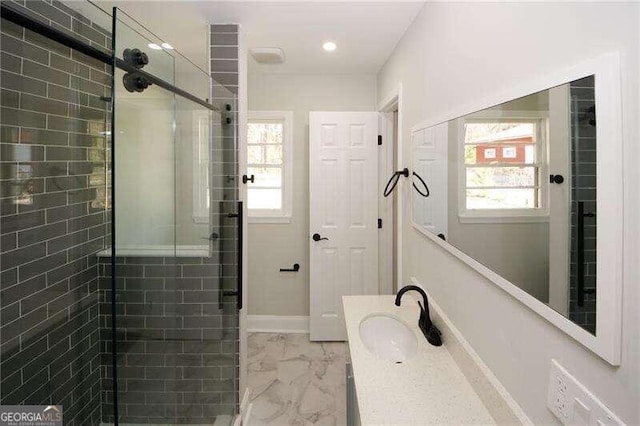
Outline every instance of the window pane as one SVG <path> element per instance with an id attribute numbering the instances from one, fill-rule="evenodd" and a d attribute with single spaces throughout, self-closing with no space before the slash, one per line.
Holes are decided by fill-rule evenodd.
<path id="1" fill-rule="evenodd" d="M 266 154 L 266 164 L 283 164 L 283 145 L 274 145 L 272 146 L 265 146 Z"/>
<path id="2" fill-rule="evenodd" d="M 255 179 L 253 185 L 260 187 L 277 188 L 282 188 L 282 168 L 249 167 L 248 170 L 248 175 L 254 175 Z"/>
<path id="3" fill-rule="evenodd" d="M 263 155 L 264 147 L 262 146 L 248 146 L 248 151 L 247 162 L 250 164 L 263 164 Z"/>
<path id="4" fill-rule="evenodd" d="M 248 209 L 270 209 L 277 210 L 282 208 L 282 189 L 272 189 L 248 188 Z"/>
<path id="5" fill-rule="evenodd" d="M 482 123 L 465 123 L 465 164 L 508 163 L 535 163 L 535 151 L 534 146 L 536 142 L 535 124 L 530 122 L 501 122 L 497 121 Z"/>
<path id="6" fill-rule="evenodd" d="M 527 141 L 531 143 L 535 142 L 535 127 L 534 123 L 528 122 L 507 122 L 493 121 L 495 122 L 477 123 L 465 123 L 465 144 L 474 144 L 493 143 L 497 142 L 504 143 L 509 143 L 513 141 Z"/>
<path id="7" fill-rule="evenodd" d="M 466 192 L 466 207 L 468 210 L 479 209 L 516 209 L 537 208 L 537 189 L 468 189 Z"/>
<path id="8" fill-rule="evenodd" d="M 536 186 L 536 167 L 469 167 L 466 172 L 466 181 L 467 187 L 507 186 Z"/>
<path id="9" fill-rule="evenodd" d="M 248 123 L 248 144 L 283 144 L 283 129 L 284 125 L 281 123 L 254 123 Z"/>

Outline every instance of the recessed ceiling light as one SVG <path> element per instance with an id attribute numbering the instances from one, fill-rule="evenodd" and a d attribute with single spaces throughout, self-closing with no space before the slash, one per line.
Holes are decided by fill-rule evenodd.
<path id="1" fill-rule="evenodd" d="M 173 50 L 173 48 L 169 43 L 163 42 L 161 45 L 161 47 L 169 50 Z"/>
<path id="2" fill-rule="evenodd" d="M 148 47 L 155 50 L 162 50 L 162 47 L 157 44 L 153 43 L 150 43 L 149 42 Z"/>
<path id="3" fill-rule="evenodd" d="M 329 52 L 334 51 L 335 51 L 337 47 L 336 43 L 329 41 L 328 41 L 324 43 L 323 44 L 322 46 L 324 50 Z"/>

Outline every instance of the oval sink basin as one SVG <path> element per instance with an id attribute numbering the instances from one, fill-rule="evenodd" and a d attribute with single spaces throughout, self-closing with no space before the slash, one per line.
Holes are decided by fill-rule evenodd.
<path id="1" fill-rule="evenodd" d="M 403 322 L 397 319 L 386 315 L 378 314 L 364 318 L 360 324 L 359 332 L 362 340 L 366 348 L 372 353 L 382 359 L 397 363 L 401 363 L 408 360 L 416 354 L 417 350 L 417 339 L 411 329 Z"/>

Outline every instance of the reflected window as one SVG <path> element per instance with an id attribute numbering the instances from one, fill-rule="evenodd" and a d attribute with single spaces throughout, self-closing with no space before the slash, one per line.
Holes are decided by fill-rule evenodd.
<path id="1" fill-rule="evenodd" d="M 290 219 L 291 215 L 291 126 L 292 112 L 264 111 L 249 112 L 247 131 L 247 173 L 249 177 L 253 176 L 253 181 L 248 181 L 247 194 L 248 217 L 260 222 L 278 221 L 282 219 Z"/>
<path id="2" fill-rule="evenodd" d="M 193 174 L 193 219 L 195 223 L 205 224 L 209 222 L 209 215 L 211 195 L 210 192 L 210 163 L 209 159 L 210 145 L 210 135 L 211 117 L 209 111 L 193 111 L 193 127 L 192 131 L 193 139 L 193 166 L 192 170 Z"/>
<path id="3" fill-rule="evenodd" d="M 545 185 L 544 179 L 541 178 L 546 126 L 544 118 L 512 118 L 508 119 L 464 119 L 461 138 L 464 157 L 463 175 L 461 177 L 461 192 L 464 196 L 461 204 L 464 206 L 463 213 L 483 212 L 492 216 L 511 215 L 521 213 L 543 214 L 542 195 Z"/>

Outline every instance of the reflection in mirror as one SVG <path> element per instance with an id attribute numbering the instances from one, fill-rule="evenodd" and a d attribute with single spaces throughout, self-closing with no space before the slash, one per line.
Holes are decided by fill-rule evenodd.
<path id="1" fill-rule="evenodd" d="M 429 185 L 430 197 L 413 194 L 413 219 L 417 226 L 442 238 L 463 252 L 593 334 L 596 326 L 596 115 L 594 75 L 461 117 L 439 125 L 416 131 L 412 134 L 413 170 Z"/>

